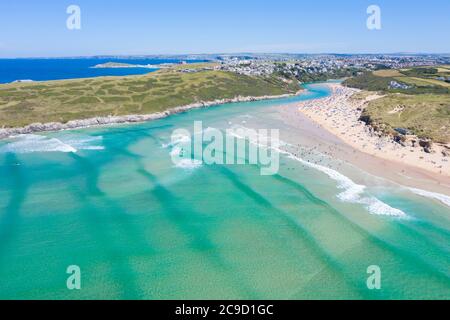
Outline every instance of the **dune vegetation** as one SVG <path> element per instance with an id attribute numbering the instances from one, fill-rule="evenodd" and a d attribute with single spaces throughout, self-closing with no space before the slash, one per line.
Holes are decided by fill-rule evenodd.
<path id="1" fill-rule="evenodd" d="M 391 69 L 368 72 L 345 81 L 345 85 L 369 91 L 378 91 L 383 97 L 369 102 L 363 112 L 364 119 L 376 127 L 382 127 L 384 131 L 392 132 L 396 128 L 403 128 L 420 137 L 446 144 L 450 143 L 450 82 L 443 80 L 450 77 L 450 66 L 440 66 L 438 67 L 425 67 L 396 70 Z"/>
<path id="2" fill-rule="evenodd" d="M 382 123 L 386 125 L 388 130 L 392 130 L 396 128 L 403 128 L 407 129 L 419 137 L 428 139 L 445 144 L 450 143 L 450 95 L 436 95 L 432 94 L 420 95 L 390 94 L 387 96 L 371 101 L 364 110 L 363 115 L 369 116 L 372 121 L 376 123 Z"/>

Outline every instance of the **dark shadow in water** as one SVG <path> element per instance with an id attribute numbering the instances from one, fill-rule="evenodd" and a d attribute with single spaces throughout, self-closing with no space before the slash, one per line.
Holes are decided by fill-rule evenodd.
<path id="1" fill-rule="evenodd" d="M 448 275 L 446 273 L 424 261 L 418 256 L 403 249 L 397 247 L 379 237 L 374 235 L 347 218 L 331 206 L 326 202 L 316 197 L 300 184 L 277 174 L 272 177 L 290 186 L 295 188 L 303 194 L 310 200 L 326 210 L 330 214 L 334 215 L 336 218 L 350 227 L 361 236 L 367 248 L 374 245 L 384 252 L 384 254 L 389 254 L 393 256 L 397 259 L 401 258 L 401 259 L 405 265 L 415 266 L 419 270 L 421 269 L 432 275 L 437 283 L 448 283 L 449 279 Z M 260 201 L 261 198 L 266 199 L 262 196 L 251 195 Z M 248 188 L 243 192 L 250 192 L 251 194 L 252 189 Z M 361 292 L 367 294 L 367 289 Z M 238 178 L 233 174 L 235 179 Z M 229 172 L 230 170 L 223 168 Z"/>
<path id="2" fill-rule="evenodd" d="M 349 278 L 343 266 L 338 263 L 332 256 L 328 254 L 326 250 L 317 242 L 312 234 L 302 225 L 297 221 L 292 218 L 290 214 L 281 209 L 277 208 L 269 201 L 267 199 L 241 180 L 237 175 L 227 168 L 223 166 L 221 166 L 216 169 L 225 177 L 239 190 L 258 205 L 264 208 L 267 212 L 271 213 L 274 217 L 284 220 L 296 234 L 298 234 L 308 246 L 312 255 L 317 257 L 319 261 L 322 261 L 324 266 L 329 267 L 334 273 L 339 274 L 344 279 L 346 283 L 350 285 L 362 296 L 364 296 L 367 290 L 363 290 L 353 279 Z"/>
<path id="3" fill-rule="evenodd" d="M 114 276 L 113 279 L 121 286 L 122 299 L 131 299 L 144 298 L 135 277 L 134 272 L 128 264 L 126 256 L 114 244 L 115 239 L 105 227 L 109 225 L 109 221 L 105 220 L 113 216 L 104 215 L 103 217 L 98 214 L 96 208 L 96 203 L 101 202 L 114 213 L 113 217 L 120 219 L 120 225 L 131 242 L 132 243 L 145 243 L 147 247 L 149 245 L 138 236 L 142 235 L 134 228 L 125 211 L 116 203 L 105 195 L 97 186 L 99 174 L 97 167 L 93 165 L 86 159 L 72 153 L 71 157 L 75 159 L 83 169 L 86 176 L 86 192 L 79 191 L 77 195 L 85 206 L 85 209 L 81 210 L 82 214 L 90 230 L 90 234 L 98 241 L 95 242 L 102 245 L 101 251 L 107 256 Z M 151 249 L 147 254 L 154 253 Z"/>
<path id="4" fill-rule="evenodd" d="M 20 165 L 18 160 L 15 154 L 9 153 L 6 156 L 4 167 L 8 170 L 7 175 L 2 177 L 2 179 L 11 179 L 12 188 L 13 192 L 11 193 L 9 202 L 5 209 L 5 211 L 0 221 L 0 255 L 4 252 L 4 248 L 8 246 L 14 235 L 17 230 L 18 225 L 20 221 L 20 210 L 25 200 L 29 186 L 23 176 L 23 172 L 24 168 Z"/>
<path id="5" fill-rule="evenodd" d="M 141 244 L 140 247 L 148 247 L 147 254 L 152 254 L 154 251 L 147 242 L 142 237 L 141 233 L 137 231 L 127 212 L 127 210 L 121 206 L 118 202 L 110 197 L 98 188 L 99 173 L 99 169 L 87 159 L 72 153 L 71 157 L 77 161 L 83 169 L 87 179 L 86 182 L 86 197 L 91 198 L 91 202 L 94 206 L 97 203 L 101 204 L 112 213 L 109 218 L 119 222 L 118 226 L 123 229 L 124 233 L 127 237 L 129 242 L 135 244 Z"/>
<path id="6" fill-rule="evenodd" d="M 210 252 L 215 252 L 215 246 L 208 238 L 207 234 L 200 228 L 192 224 L 190 219 L 194 216 L 201 216 L 201 214 L 194 212 L 189 208 L 189 216 L 185 214 L 184 206 L 180 200 L 160 183 L 157 178 L 142 166 L 141 161 L 145 157 L 131 152 L 124 149 L 119 149 L 118 154 L 129 157 L 139 168 L 137 172 L 150 181 L 154 188 L 150 191 L 144 193 L 148 193 L 152 198 L 148 201 L 153 201 L 154 198 L 158 199 L 164 210 L 165 214 L 175 226 L 191 239 L 192 248 L 202 253 L 207 252 L 207 256 L 213 259 L 213 263 L 221 269 L 229 273 L 235 278 L 235 274 L 229 270 L 229 268 L 220 256 Z M 244 287 L 241 280 L 238 285 L 245 296 L 256 297 L 256 293 L 251 290 L 250 286 Z M 150 134 L 145 134 L 146 138 L 151 138 L 156 145 L 162 145 L 161 141 Z"/>
<path id="7" fill-rule="evenodd" d="M 127 126 L 129 127 L 114 127 L 114 135 L 118 134 L 131 135 L 137 136 L 140 137 L 149 135 L 148 132 L 149 131 L 163 129 L 168 129 L 173 127 L 172 123 L 167 125 L 164 125 L 149 127 Z M 99 132 L 98 135 L 102 135 L 106 133 Z"/>
<path id="8" fill-rule="evenodd" d="M 110 154 L 116 155 L 115 152 L 121 153 L 126 152 L 128 147 L 132 144 L 146 138 L 150 138 L 158 145 L 162 144 L 161 140 L 157 138 L 151 133 L 149 131 L 172 128 L 174 125 L 162 125 L 164 126 L 159 126 L 147 128 L 138 127 L 134 128 L 130 127 L 124 128 L 114 128 L 113 134 L 105 132 L 106 136 L 103 141 L 107 143 L 106 146 Z M 108 144 L 108 141 L 113 138 L 114 143 Z M 130 155 L 135 157 L 138 155 L 132 154 Z M 102 133 L 98 133 L 98 135 L 102 136 Z"/>
<path id="9" fill-rule="evenodd" d="M 217 248 L 202 228 L 190 223 L 190 217 L 199 217 L 203 215 L 189 208 L 189 216 L 185 214 L 184 208 L 186 207 L 178 198 L 167 189 L 161 185 L 156 177 L 145 169 L 140 169 L 139 172 L 151 182 L 154 187 L 150 192 L 160 201 L 161 205 L 165 208 L 164 212 L 172 222 L 181 231 L 192 239 L 192 248 L 202 253 L 211 260 L 213 264 L 230 275 L 231 279 L 236 279 L 234 286 L 239 287 L 244 297 L 249 297 L 253 299 L 258 299 L 258 294 L 246 280 L 239 276 L 239 273 L 229 264 L 220 255 Z"/>
<path id="10" fill-rule="evenodd" d="M 405 263 L 411 264 L 423 269 L 433 274 L 437 278 L 436 281 L 442 281 L 445 277 L 447 282 L 449 277 L 445 272 L 444 272 L 425 261 L 419 256 L 416 255 L 396 246 L 385 240 L 371 233 L 345 216 L 326 202 L 317 198 L 312 194 L 302 185 L 288 178 L 278 175 L 274 175 L 273 178 L 296 189 L 304 194 L 307 198 L 324 207 L 325 208 L 338 219 L 352 228 L 352 230 L 358 233 L 363 237 L 365 242 L 377 245 L 380 249 L 390 253 L 405 260 Z M 414 233 L 417 235 L 423 236 L 412 230 L 401 222 L 396 224 L 396 226 L 408 233 Z"/>
<path id="11" fill-rule="evenodd" d="M 183 205 L 178 202 L 178 199 L 165 188 L 160 185 L 156 177 L 142 168 L 137 171 L 151 182 L 156 188 L 147 192 L 152 198 L 156 197 L 165 208 L 164 212 L 169 214 L 170 220 L 185 234 L 194 239 L 192 243 L 194 248 L 202 253 L 207 252 L 207 257 L 215 256 L 212 262 L 228 272 L 235 278 L 236 276 L 219 256 L 211 253 L 215 247 L 209 240 L 201 229 L 190 224 L 188 217 L 184 214 L 182 209 Z M 140 168 L 142 156 L 133 153 L 123 147 L 121 148 L 114 148 L 114 156 L 116 157 L 120 155 L 129 157 L 130 161 L 134 161 Z M 90 163 L 86 160 L 80 161 L 84 167 L 84 172 L 91 176 L 87 178 L 88 183 L 92 185 L 98 181 L 98 169 L 88 165 Z M 252 291 L 250 286 L 242 287 L 242 281 L 238 281 L 238 285 L 245 296 L 257 297 L 256 293 Z M 116 205 L 111 209 L 117 212 L 122 212 L 121 215 L 125 216 L 124 211 Z M 157 143 L 161 142 L 148 133 L 145 137 L 151 138 Z M 131 297 L 136 297 L 136 292 L 132 292 L 127 295 Z M 111 199 L 108 199 L 108 205 L 112 205 Z M 73 157 L 77 159 L 80 157 L 74 155 Z M 83 198 L 90 198 L 86 194 Z M 103 193 L 102 197 L 108 198 Z M 99 188 L 95 187 L 96 191 Z"/>
<path id="12" fill-rule="evenodd" d="M 69 153 L 69 157 L 76 161 L 76 162 L 81 168 L 83 175 L 86 179 L 85 187 L 86 193 L 90 196 L 104 196 L 104 194 L 98 187 L 99 170 L 96 166 L 92 165 L 90 161 L 85 158 L 78 155 L 74 153 Z"/>

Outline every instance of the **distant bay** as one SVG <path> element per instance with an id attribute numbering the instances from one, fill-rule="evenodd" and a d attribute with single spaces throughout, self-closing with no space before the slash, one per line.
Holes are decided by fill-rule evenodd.
<path id="1" fill-rule="evenodd" d="M 95 77 L 106 76 L 114 76 L 135 75 L 144 74 L 158 70 L 140 67 L 136 68 L 93 68 L 94 66 L 111 62 L 138 65 L 155 65 L 167 63 L 178 63 L 182 60 L 170 59 L 144 58 L 121 58 L 111 57 L 101 58 L 93 57 L 91 58 L 41 58 L 19 59 L 0 59 L 0 83 L 8 83 L 21 80 L 44 81 Z M 205 60 L 186 61 L 189 62 L 202 62 Z"/>

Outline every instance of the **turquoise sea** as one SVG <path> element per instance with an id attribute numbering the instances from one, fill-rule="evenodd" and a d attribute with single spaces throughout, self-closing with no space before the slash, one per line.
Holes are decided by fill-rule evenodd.
<path id="1" fill-rule="evenodd" d="M 305 152 L 302 142 L 305 138 L 284 124 L 276 109 L 285 103 L 328 96 L 329 92 L 321 84 L 310 84 L 303 95 L 287 99 L 231 104 L 192 111 L 148 123 L 19 136 L 0 143 L 0 298 L 102 299 L 411 299 L 450 298 L 450 202 L 448 197 L 435 194 L 420 195 L 412 190 L 370 175 L 337 159 L 310 151 Z M 283 142 L 279 174 L 263 177 L 257 165 L 207 165 L 192 161 L 175 167 L 170 158 L 176 144 L 170 142 L 172 132 L 179 128 L 192 129 L 195 120 L 203 120 L 203 127 L 225 129 L 235 125 L 251 128 L 279 128 Z M 68 290 L 66 268 L 75 264 L 81 269 L 81 290 Z M 376 265 L 381 272 L 381 289 L 369 289 L 367 267 Z"/>

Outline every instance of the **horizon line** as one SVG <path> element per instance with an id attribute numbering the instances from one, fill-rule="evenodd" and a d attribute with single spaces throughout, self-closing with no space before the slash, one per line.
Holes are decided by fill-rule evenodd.
<path id="1" fill-rule="evenodd" d="M 370 52 L 366 53 L 360 52 L 355 52 L 351 53 L 345 52 L 340 53 L 336 52 L 319 52 L 315 53 L 293 52 L 218 52 L 216 53 L 163 53 L 141 54 L 105 54 L 83 55 L 71 55 L 39 56 L 10 56 L 0 57 L 0 59 L 56 59 L 87 58 L 110 57 L 141 57 L 164 56 L 196 56 L 229 55 L 303 55 L 307 56 L 318 55 L 390 55 L 450 55 L 450 53 L 428 52 Z"/>

